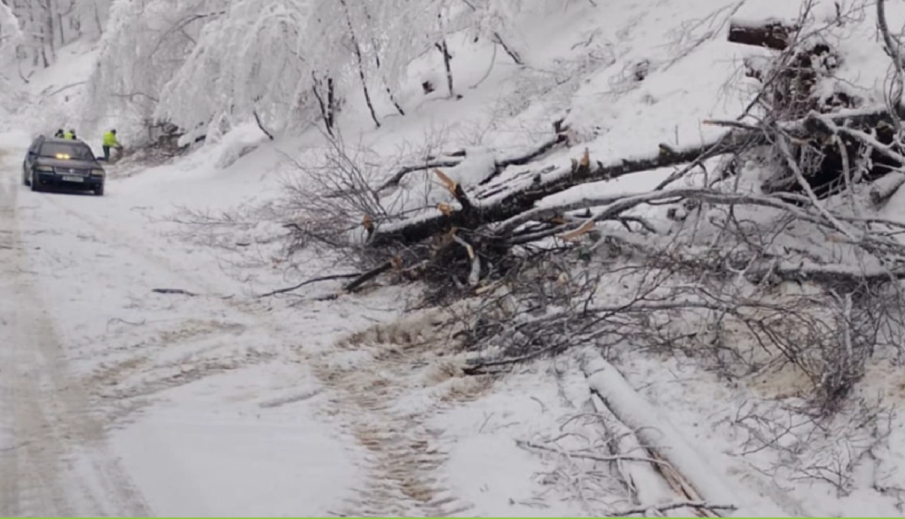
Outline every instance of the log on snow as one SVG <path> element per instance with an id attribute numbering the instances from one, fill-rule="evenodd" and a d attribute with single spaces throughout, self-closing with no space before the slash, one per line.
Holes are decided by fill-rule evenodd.
<path id="1" fill-rule="evenodd" d="M 794 24 L 774 19 L 752 22 L 735 19 L 730 21 L 730 26 L 728 38 L 729 42 L 768 48 L 776 50 L 783 50 L 787 48 L 793 34 L 798 31 L 798 27 Z"/>
<path id="2" fill-rule="evenodd" d="M 897 172 L 892 172 L 872 182 L 869 191 L 869 197 L 872 204 L 879 205 L 892 197 L 905 182 L 905 173 Z"/>
<path id="3" fill-rule="evenodd" d="M 727 506 L 738 505 L 739 499 L 725 482 L 726 477 L 700 457 L 676 429 L 648 402 L 635 391 L 615 367 L 604 359 L 596 352 L 586 358 L 583 364 L 583 369 L 592 390 L 622 422 L 635 432 L 641 442 L 669 463 L 690 484 L 701 499 L 711 504 Z"/>
<path id="4" fill-rule="evenodd" d="M 634 490 L 636 501 L 643 509 L 674 502 L 681 496 L 675 493 L 667 481 L 661 474 L 650 462 L 624 459 L 616 462 L 618 469 L 628 481 Z M 615 439 L 608 444 L 613 455 L 628 454 L 644 457 L 651 455 L 638 439 L 634 431 L 619 420 L 597 395 L 592 394 L 586 406 L 591 408 L 586 411 L 595 413 L 604 421 L 604 425 Z"/>

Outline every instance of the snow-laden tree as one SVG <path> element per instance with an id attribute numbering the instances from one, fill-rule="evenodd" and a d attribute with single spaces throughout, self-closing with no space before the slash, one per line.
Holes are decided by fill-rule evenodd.
<path id="1" fill-rule="evenodd" d="M 0 3 L 0 70 L 4 70 L 16 60 L 16 50 L 23 40 L 23 35 L 20 29 L 18 20 L 12 10 L 5 3 Z M 15 87 L 7 77 L 0 73 L 0 90 L 4 94 L 0 96 L 0 113 L 13 111 L 16 107 L 18 97 Z"/>
<path id="2" fill-rule="evenodd" d="M 234 0 L 223 16 L 206 26 L 189 58 L 165 88 L 156 116 L 186 128 L 208 121 L 241 120 L 254 116 L 277 131 L 309 122 L 319 108 L 330 132 L 338 91 L 352 89 L 357 82 L 373 111 L 372 92 L 380 59 L 374 52 L 373 36 L 367 29 L 369 22 L 378 25 L 384 22 L 367 14 L 367 8 L 379 5 L 375 0 L 278 0 L 264 4 L 254 0 Z"/>
<path id="3" fill-rule="evenodd" d="M 47 67 L 56 60 L 56 55 L 59 48 L 87 35 L 95 35 L 101 32 L 101 27 L 105 23 L 111 0 L 4 0 L 3 3 L 16 15 L 25 36 L 19 45 L 19 57 L 28 60 L 32 65 Z"/>
<path id="4" fill-rule="evenodd" d="M 152 118 L 165 87 L 180 70 L 191 53 L 206 24 L 214 22 L 224 14 L 224 2 L 215 0 L 115 0 L 110 10 L 109 18 L 95 69 L 90 78 L 84 120 L 88 127 L 96 127 L 100 124 L 115 124 L 120 128 L 128 129 L 137 138 L 137 133 Z"/>
<path id="5" fill-rule="evenodd" d="M 19 26 L 19 21 L 11 8 L 4 3 L 0 3 L 0 67 L 8 63 L 8 60 L 15 57 L 15 47 L 20 44 L 23 36 Z"/>
<path id="6" fill-rule="evenodd" d="M 308 92 L 312 84 L 312 65 L 316 58 L 311 51 L 324 52 L 325 48 L 315 46 L 307 29 L 312 9 L 310 2 L 297 0 L 275 0 L 263 3 L 258 0 L 235 0 L 225 10 L 224 14 L 205 26 L 190 54 L 163 89 L 154 117 L 167 120 L 183 128 L 190 128 L 213 121 L 227 120 L 231 121 L 244 120 L 256 115 L 281 130 L 303 111 L 313 106 Z"/>
<path id="7" fill-rule="evenodd" d="M 102 34 L 104 31 L 109 18 L 112 0 L 78 0 L 75 3 L 75 21 L 77 19 L 79 34 L 94 36 Z"/>
<path id="8" fill-rule="evenodd" d="M 508 29 L 506 17 L 520 9 L 524 0 L 270 0 L 114 0 L 102 42 L 102 50 L 89 89 L 89 119 L 128 118 L 137 129 L 140 122 L 167 121 L 187 130 L 207 127 L 224 128 L 254 118 L 268 134 L 306 125 L 320 114 L 331 132 L 340 98 L 363 95 L 375 124 L 379 125 L 387 101 L 403 116 L 405 101 L 396 95 L 407 80 L 410 64 L 427 53 L 439 52 L 447 69 L 448 94 L 455 95 L 448 37 L 467 31 L 499 41 Z M 102 4 L 108 0 L 88 0 Z"/>

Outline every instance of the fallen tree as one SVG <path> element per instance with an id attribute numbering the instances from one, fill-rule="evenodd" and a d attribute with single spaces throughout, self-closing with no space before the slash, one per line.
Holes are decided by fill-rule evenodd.
<path id="1" fill-rule="evenodd" d="M 374 248 L 392 245 L 411 245 L 436 235 L 444 234 L 455 228 L 473 230 L 485 225 L 515 219 L 523 223 L 529 219 L 526 215 L 531 211 L 538 211 L 537 216 L 555 216 L 555 211 L 539 211 L 534 207 L 540 200 L 580 185 L 614 179 L 630 174 L 686 164 L 699 164 L 707 159 L 726 154 L 736 154 L 754 147 L 772 144 L 776 139 L 776 131 L 780 131 L 794 139 L 807 139 L 814 134 L 816 120 L 831 124 L 837 128 L 872 127 L 893 120 L 894 116 L 884 106 L 840 114 L 831 114 L 815 119 L 814 113 L 798 120 L 777 125 L 776 130 L 729 121 L 714 121 L 710 124 L 726 125 L 734 128 L 701 145 L 676 150 L 663 145 L 649 155 L 609 162 L 591 161 L 587 151 L 580 161 L 573 160 L 571 165 L 522 175 L 515 179 L 509 179 L 501 185 L 490 184 L 470 195 L 461 190 L 454 194 L 460 207 L 443 207 L 411 219 L 377 225 L 367 245 Z M 460 187 L 448 184 L 452 192 Z"/>
<path id="2" fill-rule="evenodd" d="M 592 165 L 587 151 L 581 160 L 548 172 L 539 172 L 533 175 L 529 181 L 508 183 L 502 190 L 486 190 L 475 197 L 463 193 L 457 196 L 460 207 L 447 211 L 438 208 L 435 213 L 405 221 L 378 226 L 368 244 L 371 248 L 394 244 L 411 244 L 419 242 L 431 236 L 447 232 L 454 228 L 474 229 L 482 225 L 507 219 L 529 210 L 539 201 L 549 196 L 585 183 L 614 179 L 629 174 L 691 162 L 704 157 L 716 156 L 733 150 L 737 151 L 743 143 L 738 141 L 739 138 L 747 140 L 755 135 L 729 133 L 714 142 L 673 152 L 658 151 L 648 156 L 617 161 L 607 164 L 596 162 Z M 469 200 L 463 206 L 463 200 Z"/>

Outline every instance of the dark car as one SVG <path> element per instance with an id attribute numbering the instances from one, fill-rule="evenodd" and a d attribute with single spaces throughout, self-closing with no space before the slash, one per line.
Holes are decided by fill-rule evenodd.
<path id="1" fill-rule="evenodd" d="M 104 193 L 105 172 L 88 145 L 81 141 L 39 136 L 29 148 L 23 166 L 23 183 L 34 191 L 40 191 L 52 187 L 88 190 L 101 197 Z"/>

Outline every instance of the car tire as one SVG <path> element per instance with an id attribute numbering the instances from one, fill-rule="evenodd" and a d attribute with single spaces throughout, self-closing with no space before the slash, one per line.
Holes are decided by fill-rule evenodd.
<path id="1" fill-rule="evenodd" d="M 39 192 L 42 191 L 42 187 L 40 185 L 36 180 L 34 175 L 34 171 L 30 176 L 30 180 L 29 184 L 31 188 L 31 191 L 35 192 Z"/>
<path id="2" fill-rule="evenodd" d="M 104 184 L 100 184 L 97 188 L 94 189 L 94 194 L 97 196 L 104 196 Z"/>

